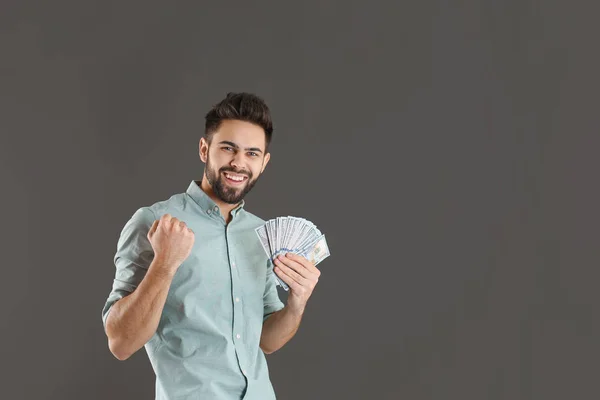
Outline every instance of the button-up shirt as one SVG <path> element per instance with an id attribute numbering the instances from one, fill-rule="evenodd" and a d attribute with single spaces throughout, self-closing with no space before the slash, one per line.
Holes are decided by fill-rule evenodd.
<path id="1" fill-rule="evenodd" d="M 143 279 L 154 257 L 153 249 L 146 236 L 154 221 L 168 213 L 185 223 L 195 233 L 195 241 L 189 257 L 182 263 L 174 275 L 156 332 L 144 346 L 156 376 L 156 399 L 166 400 L 203 399 L 269 400 L 275 398 L 264 353 L 259 346 L 263 322 L 273 313 L 285 307 L 278 297 L 272 264 L 262 247 L 254 230 L 265 222 L 245 210 L 243 201 L 231 212 L 232 218 L 227 224 L 216 204 L 199 186 L 199 182 L 192 181 L 185 193 L 180 193 L 152 205 L 139 208 L 126 223 L 120 234 L 114 259 L 116 273 L 111 292 L 102 311 L 102 319 L 105 327 L 108 313 L 115 302 L 134 291 Z"/>

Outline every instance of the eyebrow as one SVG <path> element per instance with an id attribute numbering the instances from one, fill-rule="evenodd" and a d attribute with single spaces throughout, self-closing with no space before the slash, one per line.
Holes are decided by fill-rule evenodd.
<path id="1" fill-rule="evenodd" d="M 228 141 L 222 141 L 218 144 L 225 144 L 236 149 L 239 149 L 239 146 L 236 144 L 232 142 Z M 262 150 L 260 148 L 254 147 L 249 147 L 251 148 L 246 148 L 243 150 L 247 151 L 251 151 L 258 152 L 262 153 Z"/>

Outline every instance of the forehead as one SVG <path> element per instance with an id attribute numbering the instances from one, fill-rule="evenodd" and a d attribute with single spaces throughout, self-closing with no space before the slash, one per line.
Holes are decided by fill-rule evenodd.
<path id="1" fill-rule="evenodd" d="M 265 149 L 266 141 L 266 136 L 263 128 L 255 124 L 249 122 L 236 120 L 225 120 L 221 122 L 218 130 L 216 130 L 212 138 L 212 143 L 218 143 L 222 141 L 230 141 L 243 148 L 257 147 L 263 150 Z"/>

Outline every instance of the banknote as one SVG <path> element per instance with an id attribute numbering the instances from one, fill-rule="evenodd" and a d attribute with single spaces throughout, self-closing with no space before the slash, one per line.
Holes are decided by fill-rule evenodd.
<path id="1" fill-rule="evenodd" d="M 271 261 L 281 254 L 290 253 L 294 253 L 303 256 L 315 266 L 331 255 L 325 236 L 317 227 L 314 223 L 303 218 L 289 216 L 284 217 L 279 217 L 266 221 L 264 225 L 259 226 L 255 230 L 263 249 Z M 277 284 L 287 291 L 289 290 L 288 285 L 275 273 L 274 273 Z"/>

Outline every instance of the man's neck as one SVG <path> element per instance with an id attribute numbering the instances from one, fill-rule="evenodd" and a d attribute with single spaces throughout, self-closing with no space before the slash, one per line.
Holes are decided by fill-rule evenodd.
<path id="1" fill-rule="evenodd" d="M 200 187 L 217 205 L 219 207 L 221 214 L 227 223 L 231 220 L 231 211 L 239 205 L 239 203 L 235 204 L 231 204 L 224 202 L 216 196 L 212 188 L 208 182 L 205 176 L 204 176 L 201 182 Z"/>

